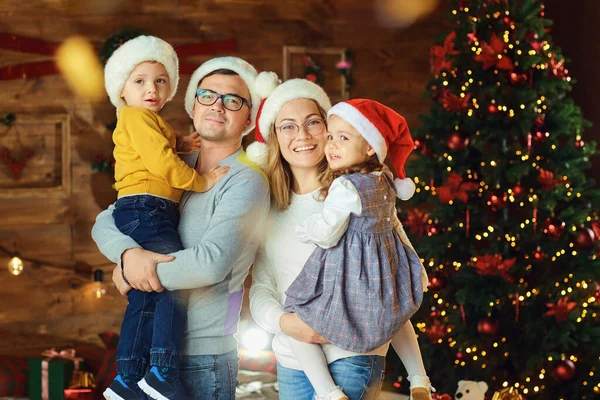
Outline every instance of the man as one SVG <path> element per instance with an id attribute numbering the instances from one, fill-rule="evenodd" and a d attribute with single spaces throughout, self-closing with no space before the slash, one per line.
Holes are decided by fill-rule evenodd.
<path id="1" fill-rule="evenodd" d="M 233 335 L 237 331 L 243 294 L 243 283 L 254 258 L 258 240 L 269 209 L 269 191 L 266 179 L 259 169 L 248 161 L 241 147 L 242 137 L 251 131 L 261 101 L 255 90 L 256 69 L 240 58 L 224 57 L 210 60 L 200 66 L 192 76 L 186 93 L 185 106 L 201 138 L 201 151 L 185 156 L 184 160 L 201 173 L 217 165 L 230 167 L 228 173 L 210 191 L 202 193 L 186 192 L 179 205 L 180 217 L 178 232 L 184 249 L 170 255 L 163 255 L 144 250 L 134 241 L 116 228 L 112 216 L 112 206 L 98 216 L 91 234 L 102 253 L 118 265 L 113 272 L 113 282 L 124 296 L 131 288 L 144 291 L 181 290 L 187 289 L 188 307 L 188 323 L 180 358 L 181 379 L 185 390 L 193 399 L 234 399 L 238 368 L 237 342 Z"/>

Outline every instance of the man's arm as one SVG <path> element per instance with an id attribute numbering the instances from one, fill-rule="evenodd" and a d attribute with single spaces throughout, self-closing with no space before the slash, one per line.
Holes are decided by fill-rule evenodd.
<path id="1" fill-rule="evenodd" d="M 172 254 L 177 259 L 168 263 L 162 263 L 157 266 L 158 276 L 162 285 L 169 290 L 189 289 L 210 286 L 224 280 L 231 271 L 232 267 L 243 254 L 247 247 L 258 241 L 258 236 L 264 226 L 270 203 L 268 185 L 266 181 L 262 176 L 252 172 L 252 175 L 243 175 L 235 178 L 236 182 L 231 184 L 222 195 L 217 204 L 209 225 L 205 227 L 206 231 L 201 242 L 193 247 L 182 250 Z"/>

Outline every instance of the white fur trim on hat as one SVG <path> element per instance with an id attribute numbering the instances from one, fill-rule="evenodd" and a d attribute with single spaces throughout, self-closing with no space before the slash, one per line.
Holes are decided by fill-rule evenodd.
<path id="1" fill-rule="evenodd" d="M 415 183 L 409 178 L 400 179 L 399 177 L 394 180 L 394 184 L 396 191 L 397 197 L 403 200 L 408 200 L 414 195 L 416 188 Z"/>
<path id="2" fill-rule="evenodd" d="M 237 73 L 244 81 L 250 93 L 252 106 L 251 111 L 251 124 L 244 130 L 243 135 L 250 133 L 254 128 L 254 124 L 257 112 L 261 102 L 261 98 L 257 93 L 255 87 L 255 82 L 257 75 L 256 69 L 249 63 L 239 58 L 238 57 L 220 57 L 211 59 L 200 65 L 192 75 L 186 91 L 185 100 L 185 108 L 190 118 L 192 118 L 194 105 L 196 97 L 196 92 L 200 82 L 204 77 L 214 71 L 221 69 L 228 69 Z"/>
<path id="3" fill-rule="evenodd" d="M 179 79 L 179 65 L 178 58 L 172 46 L 160 38 L 142 35 L 127 41 L 117 49 L 113 53 L 106 63 L 104 74 L 105 78 L 105 86 L 111 102 L 114 106 L 118 108 L 126 106 L 125 102 L 120 96 L 126 81 L 133 70 L 139 64 L 146 61 L 155 61 L 161 63 L 165 68 L 169 77 L 170 83 L 170 93 L 167 101 L 171 101 L 177 90 Z"/>
<path id="4" fill-rule="evenodd" d="M 262 170 L 266 170 L 268 162 L 268 149 L 267 145 L 263 142 L 254 141 L 248 145 L 246 149 L 246 153 L 248 158 L 259 166 Z"/>
<path id="5" fill-rule="evenodd" d="M 363 137 L 375 151 L 380 162 L 383 163 L 387 155 L 387 145 L 383 136 L 374 124 L 358 110 L 354 107 L 344 102 L 339 102 L 328 111 L 328 118 L 333 115 L 337 115 L 338 116 L 353 126 Z"/>
<path id="6" fill-rule="evenodd" d="M 264 72 L 259 73 L 256 79 L 256 90 L 259 96 L 264 99 L 270 95 L 273 91 L 281 82 L 276 73 L 267 71 L 262 71 Z"/>
<path id="7" fill-rule="evenodd" d="M 265 141 L 268 142 L 271 128 L 275 121 L 277 115 L 282 107 L 288 102 L 297 99 L 311 99 L 315 101 L 327 112 L 331 107 L 331 103 L 329 98 L 323 89 L 318 85 L 305 79 L 291 79 L 277 86 L 273 91 L 266 99 L 262 109 L 258 124 L 261 133 Z"/>

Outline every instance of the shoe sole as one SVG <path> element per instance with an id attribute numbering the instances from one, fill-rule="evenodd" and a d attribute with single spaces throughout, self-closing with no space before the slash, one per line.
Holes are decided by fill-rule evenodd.
<path id="1" fill-rule="evenodd" d="M 153 399 L 158 400 L 169 400 L 169 399 L 150 386 L 145 380 L 145 378 L 144 378 L 137 383 L 142 390 L 146 394 Z"/>
<path id="2" fill-rule="evenodd" d="M 104 398 L 108 400 L 126 400 L 120 396 L 111 389 L 109 388 L 107 388 L 103 393 Z"/>

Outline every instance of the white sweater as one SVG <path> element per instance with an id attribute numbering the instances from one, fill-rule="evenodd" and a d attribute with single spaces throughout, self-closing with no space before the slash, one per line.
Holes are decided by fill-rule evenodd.
<path id="1" fill-rule="evenodd" d="M 258 250 L 253 269 L 253 280 L 250 292 L 250 308 L 253 317 L 262 328 L 275 334 L 273 341 L 273 349 L 279 363 L 288 368 L 302 370 L 295 357 L 289 343 L 289 337 L 281 332 L 279 321 L 284 311 L 283 305 L 286 299 L 285 292 L 298 275 L 315 248 L 314 244 L 301 242 L 296 232 L 296 226 L 305 221 L 307 217 L 316 213 L 321 213 L 323 209 L 323 202 L 317 201 L 318 190 L 310 194 L 300 195 L 292 194 L 291 203 L 288 209 L 281 211 L 272 209 L 266 230 L 267 234 L 264 244 Z M 354 356 L 358 354 L 343 350 L 333 345 L 322 345 L 328 364 L 339 359 Z M 368 354 L 385 356 L 389 346 L 388 342 Z"/>

